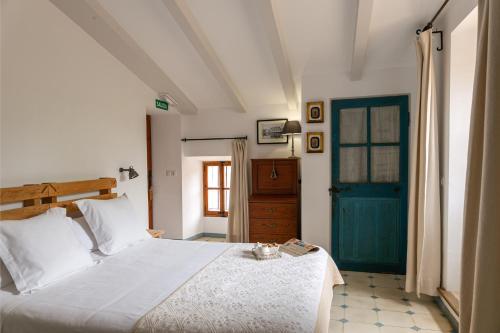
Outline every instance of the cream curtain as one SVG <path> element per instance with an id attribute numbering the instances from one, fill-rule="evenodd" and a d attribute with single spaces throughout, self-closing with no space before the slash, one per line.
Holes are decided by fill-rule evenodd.
<path id="1" fill-rule="evenodd" d="M 226 238 L 228 242 L 249 242 L 249 222 L 248 199 L 248 175 L 247 166 L 248 162 L 247 145 L 247 140 L 235 140 L 232 144 L 232 166 L 230 192 L 229 216 L 228 223 L 228 230 Z"/>
<path id="2" fill-rule="evenodd" d="M 410 150 L 410 170 L 408 230 L 407 267 L 406 292 L 415 292 L 419 295 L 423 293 L 429 295 L 437 295 L 437 289 L 440 285 L 441 257 L 441 225 L 439 169 L 438 132 L 435 77 L 432 55 L 432 33 L 430 29 L 421 33 L 417 43 L 417 63 L 419 87 L 418 106 L 415 117 Z"/>
<path id="3" fill-rule="evenodd" d="M 478 0 L 478 41 L 475 78 L 469 141 L 468 166 L 465 201 L 461 289 L 460 300 L 460 333 L 493 333 L 500 332 L 500 317 L 499 313 L 500 297 L 500 0 Z"/>

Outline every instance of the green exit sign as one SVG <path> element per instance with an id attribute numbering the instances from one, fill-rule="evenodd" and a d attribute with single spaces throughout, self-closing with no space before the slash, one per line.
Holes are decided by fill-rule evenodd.
<path id="1" fill-rule="evenodd" d="M 168 102 L 162 100 L 156 99 L 156 108 L 166 110 L 168 110 Z"/>

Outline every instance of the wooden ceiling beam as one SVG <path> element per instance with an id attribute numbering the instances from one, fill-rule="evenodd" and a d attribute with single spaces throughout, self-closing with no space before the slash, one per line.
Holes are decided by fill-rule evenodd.
<path id="1" fill-rule="evenodd" d="M 356 81 L 362 78 L 364 68 L 366 60 L 366 54 L 368 46 L 369 35 L 373 6 L 373 0 L 355 0 L 357 4 L 356 18 L 355 25 L 351 69 L 351 80 Z"/>
<path id="2" fill-rule="evenodd" d="M 275 0 L 254 0 L 257 7 L 257 14 L 261 21 L 264 33 L 267 36 L 273 57 L 279 76 L 284 93 L 290 110 L 296 111 L 298 108 L 298 99 L 297 92 L 285 44 L 284 38 L 281 32 L 280 21 L 276 9 Z"/>
<path id="3" fill-rule="evenodd" d="M 192 13 L 185 0 L 163 0 L 164 4 L 179 26 L 193 46 L 212 74 L 219 83 L 221 87 L 232 101 L 237 112 L 248 112 L 247 107 L 236 85 L 232 80 L 208 39 Z"/>

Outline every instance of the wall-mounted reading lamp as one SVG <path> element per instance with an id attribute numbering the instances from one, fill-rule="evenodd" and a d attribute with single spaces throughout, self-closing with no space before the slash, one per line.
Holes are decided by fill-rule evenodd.
<path id="1" fill-rule="evenodd" d="M 127 171 L 129 173 L 129 177 L 127 178 L 132 179 L 137 178 L 139 175 L 131 165 L 130 167 L 126 169 L 124 168 L 119 168 L 119 172 L 123 172 Z"/>

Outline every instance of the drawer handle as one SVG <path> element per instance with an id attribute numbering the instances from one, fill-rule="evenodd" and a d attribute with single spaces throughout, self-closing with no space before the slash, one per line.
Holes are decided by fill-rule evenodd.
<path id="1" fill-rule="evenodd" d="M 277 226 L 277 224 L 275 223 L 272 223 L 268 224 L 264 224 L 271 228 L 276 228 Z"/>
<path id="2" fill-rule="evenodd" d="M 274 213 L 276 210 L 276 208 L 265 208 L 265 211 L 272 213 Z"/>

